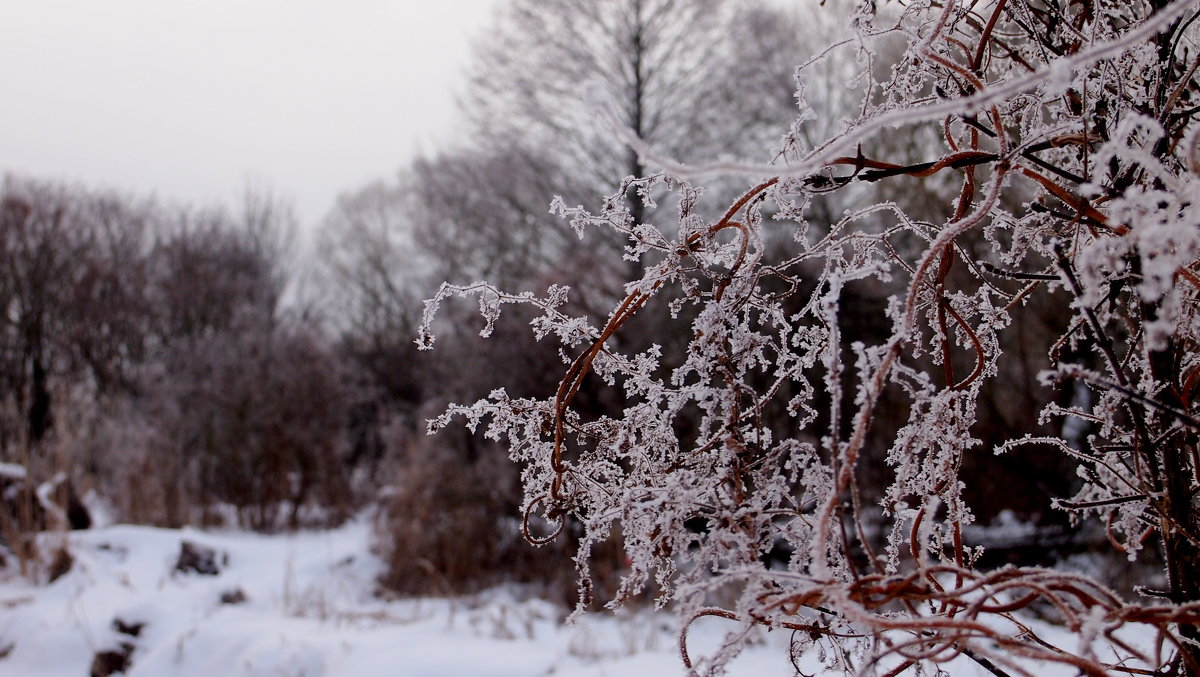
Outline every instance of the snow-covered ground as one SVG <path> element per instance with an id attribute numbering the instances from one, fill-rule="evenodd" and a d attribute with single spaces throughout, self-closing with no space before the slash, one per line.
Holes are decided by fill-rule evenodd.
<path id="1" fill-rule="evenodd" d="M 383 601 L 374 596 L 374 580 L 381 565 L 369 552 L 370 525 L 361 520 L 335 530 L 274 536 L 115 526 L 57 536 L 66 539 L 75 562 L 69 572 L 49 584 L 35 585 L 13 574 L 0 584 L 0 676 L 79 677 L 89 674 L 95 654 L 132 645 L 127 675 L 140 677 L 359 676 L 526 676 L 682 675 L 672 617 L 643 612 L 618 619 L 607 613 L 589 616 L 572 626 L 562 626 L 562 611 L 542 601 L 520 601 L 503 591 L 462 599 Z M 752 648 L 736 660 L 730 674 L 764 676 L 794 674 L 786 656 L 784 636 Z M 214 549 L 228 557 L 217 576 L 174 571 L 183 540 Z M 700 654 L 706 642 L 718 643 L 723 630 L 716 625 L 695 631 L 689 644 Z"/>
<path id="2" fill-rule="evenodd" d="M 513 676 L 597 677 L 683 674 L 673 616 L 647 611 L 587 615 L 572 625 L 562 624 L 563 611 L 546 602 L 523 600 L 503 590 L 461 599 L 383 600 L 374 593 L 381 564 L 369 551 L 371 525 L 364 518 L 334 530 L 270 536 L 233 532 L 209 532 L 117 526 L 43 537 L 44 553 L 65 539 L 74 561 L 69 571 L 52 582 L 34 584 L 12 572 L 0 577 L 0 676 L 77 677 L 90 674 L 96 654 L 111 651 L 128 654 L 127 676 L 230 677 Z M 788 632 L 767 633 L 734 661 L 728 674 L 761 677 L 795 675 L 787 654 Z M 184 541 L 215 551 L 220 571 L 214 575 L 175 570 Z M 697 622 L 688 643 L 694 657 L 713 653 L 730 627 L 722 620 Z M 984 675 L 982 668 L 961 658 L 947 666 L 952 675 Z M 1061 630 L 1039 624 L 1039 633 L 1071 647 L 1072 638 Z M 823 674 L 815 655 L 799 659 L 804 674 Z M 1061 666 L 1043 666 L 1038 675 L 1073 674 Z"/>

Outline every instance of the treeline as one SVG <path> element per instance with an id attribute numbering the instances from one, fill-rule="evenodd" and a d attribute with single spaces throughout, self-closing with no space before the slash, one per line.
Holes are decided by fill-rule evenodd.
<path id="1" fill-rule="evenodd" d="M 810 112 L 789 142 L 824 138 L 854 112 L 864 92 L 858 66 L 826 59 L 798 92 L 794 69 L 846 21 L 834 7 L 782 10 L 774 3 L 722 0 L 510 0 L 478 47 L 463 105 L 466 122 L 458 143 L 341 197 L 319 229 L 316 265 L 303 271 L 294 250 L 295 220 L 282 201 L 250 191 L 236 208 L 174 208 L 128 196 L 13 177 L 3 183 L 0 289 L 4 306 L 0 353 L 0 460 L 24 467 L 35 486 L 65 472 L 79 496 L 94 495 L 119 520 L 161 525 L 230 524 L 262 530 L 335 523 L 372 502 L 378 506 L 378 548 L 389 563 L 383 584 L 403 593 L 454 593 L 511 580 L 555 586 L 554 594 L 571 595 L 575 586 L 572 536 L 536 550 L 520 540 L 521 476 L 502 444 L 476 431 L 455 428 L 427 438 L 426 423 L 452 402 L 471 403 L 503 384 L 510 397 L 545 396 L 555 390 L 566 366 L 556 341 L 528 342 L 528 311 L 508 307 L 483 342 L 477 305 L 453 303 L 439 313 L 436 352 L 420 352 L 416 340 L 425 303 L 443 282 L 487 281 L 505 290 L 544 293 L 552 284 L 571 288 L 563 311 L 600 324 L 647 261 L 617 237 L 575 233 L 561 214 L 574 205 L 624 204 L 627 228 L 682 208 L 637 180 L 649 170 L 613 128 L 629 129 L 664 157 L 687 162 L 731 157 L 770 161 L 800 110 Z M 813 231 L 777 230 L 778 246 L 829 231 L 862 189 L 896 201 L 910 218 L 939 222 L 958 185 L 937 176 L 926 181 L 847 187 L 820 200 L 795 204 Z M 1049 509 L 1044 492 L 1021 493 L 1020 482 L 1071 482 L 1061 466 L 1024 472 L 1035 460 L 1011 453 L 1003 492 L 977 491 L 986 516 L 1008 507 L 1038 518 Z M 1043 363 L 1034 355 L 1004 381 L 1010 390 L 985 398 L 981 427 L 1016 428 L 1037 414 L 1024 404 Z M 687 344 L 649 312 L 615 338 L 624 350 Z M 618 414 L 624 395 L 592 375 L 571 407 L 587 418 Z M 713 219 L 746 186 L 736 181 L 692 195 L 688 208 Z M 898 165 L 924 161 L 925 138 L 902 136 L 872 153 Z M 866 312 L 838 317 L 846 335 L 882 341 L 891 329 L 865 321 Z M 844 308 L 881 308 L 888 289 L 849 284 Z M 8 539 L 36 522 L 34 508 L 7 506 Z M 624 565 L 616 548 L 590 564 L 597 581 Z M 870 66 L 883 73 L 900 54 L 876 53 Z M 809 435 L 781 418 L 779 434 Z M 887 213 L 855 220 L 884 228 Z M 906 411 L 879 416 L 902 425 Z M 888 478 L 876 477 L 863 486 L 884 487 Z"/>
<path id="2" fill-rule="evenodd" d="M 337 520 L 354 508 L 344 431 L 352 386 L 331 341 L 297 307 L 285 308 L 282 301 L 291 273 L 288 249 L 295 222 L 286 206 L 267 194 L 248 192 L 237 208 L 174 208 L 114 193 L 8 176 L 0 192 L 0 366 L 0 445 L 4 461 L 21 466 L 34 486 L 65 472 L 80 497 L 92 492 L 121 520 L 162 525 L 230 523 L 260 529 L 299 525 L 303 519 Z M 4 526 L 9 534 L 25 530 L 40 512 L 37 506 L 9 505 Z"/>

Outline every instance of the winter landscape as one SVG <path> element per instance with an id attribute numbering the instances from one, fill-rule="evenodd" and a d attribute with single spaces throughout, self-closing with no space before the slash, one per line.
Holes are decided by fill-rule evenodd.
<path id="1" fill-rule="evenodd" d="M 1024 675 L 1200 675 L 1200 155 L 1200 0 L 495 0 L 450 19 L 419 3 L 358 0 L 336 10 L 303 4 L 244 10 L 115 0 L 111 24 L 82 5 L 56 19 L 20 12 L 0 42 L 19 59 L 56 44 L 41 80 L 29 69 L 0 80 L 32 109 L 66 98 L 52 113 L 1 118 L 0 250 L 0 675 Z M 266 152 L 278 133 L 287 166 L 323 178 L 301 196 L 252 180 L 234 200 L 199 199 L 119 184 L 95 157 L 76 126 L 118 136 L 122 119 L 178 149 L 161 174 L 222 154 Z M 396 116 L 456 102 L 434 147 L 395 153 L 390 174 L 317 145 L 360 125 L 388 75 L 425 77 L 405 92 Z M 384 26 L 407 30 L 415 50 L 388 62 Z M 461 69 L 434 51 L 465 38 Z M 360 72 L 349 55 L 371 54 L 386 70 Z M 175 57 L 174 46 L 204 45 L 205 59 Z M 156 50 L 157 60 L 120 51 L 128 41 Z M 128 24 L 129 40 L 95 37 Z M 157 164 L 132 150 L 122 165 Z M 339 192 L 313 215 L 319 190 Z M 48 176 L 29 169 L 66 157 Z M 73 43 L 102 46 L 72 57 Z M 312 89 L 293 97 L 288 78 Z"/>

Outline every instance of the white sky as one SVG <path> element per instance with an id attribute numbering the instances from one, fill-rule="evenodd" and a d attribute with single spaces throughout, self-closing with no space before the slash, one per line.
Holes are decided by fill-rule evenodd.
<path id="1" fill-rule="evenodd" d="M 0 170 L 155 195 L 167 201 L 197 202 L 230 201 L 249 183 L 267 186 L 293 201 L 303 224 L 312 225 L 328 211 L 338 193 L 391 174 L 418 150 L 432 150 L 454 130 L 454 93 L 461 91 L 470 43 L 490 20 L 492 0 L 0 0 Z"/>

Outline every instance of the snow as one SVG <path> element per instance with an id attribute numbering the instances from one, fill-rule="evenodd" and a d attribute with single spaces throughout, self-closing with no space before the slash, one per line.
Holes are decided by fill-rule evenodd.
<path id="1" fill-rule="evenodd" d="M 94 654 L 132 644 L 128 677 L 209 677 L 381 675 L 456 676 L 464 675 L 585 677 L 686 674 L 678 653 L 677 619 L 668 613 L 640 610 L 590 614 L 565 626 L 565 611 L 546 601 L 522 599 L 515 589 L 500 589 L 472 597 L 390 600 L 379 597 L 374 581 L 383 566 L 370 552 L 371 522 L 364 517 L 335 530 L 274 535 L 117 525 L 87 531 L 43 535 L 41 545 L 45 554 L 65 543 L 75 559 L 70 571 L 52 582 L 33 582 L 10 570 L 0 576 L 0 676 L 78 677 L 89 673 Z M 787 653 L 788 631 L 764 632 L 730 665 L 729 676 L 795 675 Z M 697 621 L 689 635 L 689 650 L 696 660 L 715 653 L 730 626 L 719 618 Z M 215 576 L 175 571 L 184 541 L 216 550 L 222 570 Z M 982 669 L 960 657 L 946 667 L 955 675 L 984 675 Z M 1033 622 L 1042 636 L 1061 644 L 1073 641 L 1065 631 Z M 805 674 L 841 674 L 823 670 L 814 654 L 799 659 Z M 1041 676 L 1072 674 L 1060 665 L 1038 669 Z M 238 590 L 245 597 L 243 602 L 222 603 Z M 116 621 L 127 630 L 141 624 L 138 635 L 123 634 Z M 1126 634 L 1129 642 L 1148 639 Z"/>
<path id="2" fill-rule="evenodd" d="M 374 580 L 383 565 L 369 553 L 370 525 L 364 518 L 336 530 L 267 536 L 233 532 L 209 532 L 118 525 L 88 531 L 43 536 L 42 547 L 48 553 L 65 541 L 75 561 L 70 571 L 51 583 L 33 583 L 9 570 L 0 581 L 0 655 L 0 675 L 80 676 L 89 673 L 94 653 L 133 644 L 128 676 L 219 677 L 357 675 L 461 675 L 597 677 L 601 675 L 682 674 L 673 616 L 648 612 L 588 615 L 570 627 L 562 624 L 563 611 L 547 602 L 521 599 L 510 589 L 459 599 L 384 600 L 376 596 Z M 752 646 L 732 664 L 731 675 L 791 675 L 784 632 Z M 218 576 L 174 571 L 183 541 L 214 549 L 228 557 Z M 706 645 L 715 650 L 727 626 L 699 624 L 689 643 L 693 653 L 703 654 Z M 126 627 L 144 624 L 137 636 L 122 634 L 114 625 L 117 620 Z M 246 602 L 226 605 L 221 598 L 241 590 Z"/>

